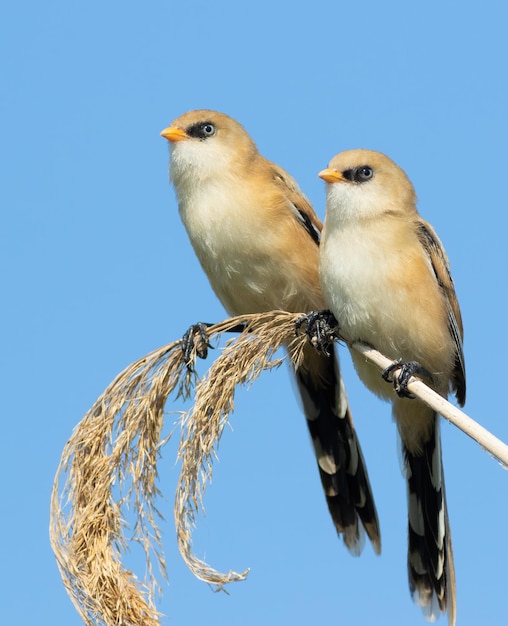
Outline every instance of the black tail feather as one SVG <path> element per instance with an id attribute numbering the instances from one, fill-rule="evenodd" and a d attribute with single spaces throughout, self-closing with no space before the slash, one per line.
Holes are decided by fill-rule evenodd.
<path id="1" fill-rule="evenodd" d="M 345 390 L 333 350 L 329 356 L 324 355 L 310 349 L 296 373 L 296 377 L 319 468 L 321 480 L 330 513 L 338 533 L 342 536 L 347 547 L 355 555 L 362 551 L 365 530 L 376 553 L 380 553 L 381 542 L 378 518 L 366 466 L 349 409 Z"/>
<path id="2" fill-rule="evenodd" d="M 417 604 L 421 606 L 426 617 L 430 620 L 436 619 L 440 613 L 448 610 L 450 623 L 454 623 L 455 601 L 455 581 L 450 531 L 446 504 L 439 427 L 436 415 L 434 427 L 428 441 L 423 444 L 421 452 L 416 454 L 404 449 L 404 459 L 407 477 L 408 499 L 408 572 L 410 589 Z"/>

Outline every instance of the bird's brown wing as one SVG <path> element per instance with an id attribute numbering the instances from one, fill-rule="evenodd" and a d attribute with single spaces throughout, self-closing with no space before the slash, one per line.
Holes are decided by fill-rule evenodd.
<path id="1" fill-rule="evenodd" d="M 446 301 L 448 312 L 449 329 L 455 345 L 455 364 L 452 384 L 458 403 L 463 407 L 466 397 L 466 382 L 465 363 L 463 351 L 463 328 L 461 314 L 450 269 L 449 261 L 443 246 L 431 225 L 424 220 L 420 218 L 418 226 L 418 236 L 427 254 L 437 281 Z"/>
<path id="2" fill-rule="evenodd" d="M 272 177 L 274 182 L 280 189 L 289 202 L 290 206 L 298 220 L 299 220 L 316 244 L 320 243 L 322 227 L 322 223 L 318 217 L 309 201 L 302 192 L 293 178 L 284 170 L 274 163 L 270 163 L 272 170 Z"/>

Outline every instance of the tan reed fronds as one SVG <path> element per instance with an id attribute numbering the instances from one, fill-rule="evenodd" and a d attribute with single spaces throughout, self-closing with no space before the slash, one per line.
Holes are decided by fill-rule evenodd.
<path id="1" fill-rule="evenodd" d="M 154 626 L 160 622 L 154 599 L 158 586 L 153 564 L 157 563 L 159 572 L 165 577 L 166 567 L 158 521 L 162 517 L 157 508 L 157 462 L 169 435 L 163 438 L 164 410 L 169 396 L 187 398 L 197 379 L 184 362 L 179 340 L 153 352 L 127 367 L 103 393 L 76 427 L 65 447 L 56 475 L 51 500 L 50 539 L 65 586 L 76 608 L 87 625 Z M 220 573 L 192 553 L 192 533 L 212 471 L 219 441 L 234 405 L 234 394 L 237 386 L 251 383 L 266 369 L 277 367 L 284 358 L 274 355 L 281 345 L 288 345 L 291 358 L 297 361 L 307 340 L 305 333 L 295 336 L 295 323 L 302 315 L 275 311 L 269 313 L 232 318 L 210 327 L 206 332 L 211 340 L 241 323 L 248 325 L 240 336 L 227 342 L 203 379 L 196 384 L 194 407 L 182 418 L 179 451 L 181 471 L 176 494 L 174 510 L 178 544 L 183 559 L 197 577 L 220 588 L 226 583 L 245 579 L 248 571 Z M 508 447 L 417 379 L 408 384 L 408 389 L 477 441 L 500 461 L 508 465 Z M 146 557 L 147 575 L 142 582 L 122 564 L 131 541 L 141 544 Z M 383 370 L 391 362 L 370 347 L 355 343 L 350 345 Z M 125 515 L 130 511 L 135 519 L 130 540 L 126 535 Z M 191 364 L 200 346 L 198 337 Z"/>
<path id="2" fill-rule="evenodd" d="M 50 539 L 65 586 L 77 610 L 86 624 L 153 626 L 160 623 L 154 600 L 158 585 L 153 563 L 157 563 L 161 575 L 167 576 L 158 520 L 162 517 L 155 504 L 160 489 L 156 486 L 157 464 L 162 447 L 170 437 L 163 438 L 164 409 L 168 396 L 188 398 L 196 377 L 184 364 L 180 340 L 152 352 L 126 368 L 101 395 L 77 426 L 65 447 L 56 474 L 52 493 L 50 517 Z M 225 375 L 232 378 L 217 400 L 232 409 L 232 395 L 237 382 L 258 376 L 263 368 L 279 364 L 281 359 L 265 364 L 261 346 L 266 346 L 265 354 L 272 355 L 286 333 L 293 333 L 292 315 L 276 312 L 227 320 L 208 328 L 208 337 L 213 338 L 245 321 L 249 327 L 233 346 L 226 347 L 225 352 L 233 350 L 235 354 Z M 188 418 L 182 427 L 185 433 L 181 446 L 184 463 L 178 493 L 187 488 L 195 491 L 187 494 L 190 503 L 200 502 L 206 481 L 211 475 L 210 452 L 221 433 L 225 419 L 218 430 L 212 430 L 209 441 L 192 453 L 196 467 L 206 467 L 200 482 L 188 456 L 203 427 Z M 122 564 L 131 541 L 141 544 L 146 558 L 147 574 L 142 582 Z M 130 511 L 135 520 L 129 539 L 125 517 Z M 209 389 L 208 396 L 212 401 L 215 393 Z"/>
<path id="3" fill-rule="evenodd" d="M 198 512 L 202 508 L 203 498 L 207 484 L 211 481 L 213 461 L 217 454 L 216 450 L 224 428 L 234 408 L 234 392 L 238 385 L 252 384 L 264 370 L 279 366 L 284 358 L 275 358 L 275 354 L 284 342 L 289 348 L 292 360 L 297 363 L 301 355 L 301 351 L 307 340 L 305 336 L 295 337 L 295 321 L 299 316 L 280 311 L 253 317 L 242 334 L 237 339 L 230 341 L 208 370 L 207 374 L 196 386 L 194 406 L 182 422 L 182 432 L 179 449 L 179 457 L 182 462 L 181 471 L 176 494 L 174 514 L 180 553 L 191 571 L 200 579 L 221 588 L 224 584 L 245 579 L 249 571 L 220 573 L 192 553 L 192 532 Z"/>
<path id="4" fill-rule="evenodd" d="M 160 515 L 155 506 L 157 469 L 166 398 L 176 387 L 185 391 L 186 380 L 180 380 L 184 371 L 181 353 L 176 342 L 156 351 L 137 361 L 120 374 L 99 398 L 76 427 L 65 447 L 56 475 L 51 500 L 50 539 L 65 586 L 76 608 L 86 624 L 144 624 L 151 626 L 159 623 L 153 600 L 155 585 L 152 564 L 153 552 L 164 575 L 165 568 L 157 519 Z M 122 511 L 134 507 L 136 521 L 132 536 L 144 547 L 148 567 L 148 584 L 140 583 L 134 574 L 122 566 L 122 557 L 128 547 Z"/>

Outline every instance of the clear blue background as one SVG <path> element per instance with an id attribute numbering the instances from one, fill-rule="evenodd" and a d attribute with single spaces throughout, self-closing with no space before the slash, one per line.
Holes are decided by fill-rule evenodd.
<path id="1" fill-rule="evenodd" d="M 81 623 L 65 592 L 48 541 L 49 494 L 63 446 L 80 419 L 113 378 L 133 360 L 180 335 L 195 320 L 217 321 L 225 317 L 190 248 L 167 177 L 168 147 L 158 132 L 183 111 L 196 108 L 216 108 L 242 121 L 262 153 L 290 171 L 323 216 L 325 189 L 316 175 L 339 150 L 360 147 L 383 150 L 406 170 L 418 191 L 420 212 L 435 226 L 449 253 L 465 324 L 469 414 L 507 441 L 508 425 L 504 393 L 506 339 L 507 241 L 507 8 L 501 0 L 410 3 L 396 0 L 352 2 L 173 2 L 21 1 L 3 5 L 0 17 L 2 132 L 1 198 L 2 336 L 2 513 L 1 624 L 76 625 Z M 248 581 L 229 587 L 230 595 L 213 593 L 186 569 L 177 552 L 171 506 L 177 477 L 175 439 L 166 446 L 159 473 L 170 583 L 159 606 L 173 625 L 401 625 L 425 623 L 408 594 L 406 575 L 406 504 L 390 410 L 359 384 L 345 350 L 342 359 L 352 407 L 375 491 L 383 532 L 383 555 L 376 558 L 368 545 L 360 559 L 352 558 L 338 540 L 328 516 L 304 422 L 293 394 L 286 366 L 266 376 L 238 398 L 236 412 L 222 442 L 213 484 L 206 496 L 207 515 L 197 524 L 196 551 L 219 569 L 252 569 Z M 444 457 L 457 572 L 459 626 L 506 623 L 508 474 L 463 433 L 443 423 Z"/>

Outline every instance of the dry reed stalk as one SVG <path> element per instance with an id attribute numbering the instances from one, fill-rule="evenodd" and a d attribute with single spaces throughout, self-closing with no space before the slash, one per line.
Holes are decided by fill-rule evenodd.
<path id="1" fill-rule="evenodd" d="M 88 626 L 106 625 L 156 626 L 160 623 L 154 600 L 158 585 L 153 566 L 154 559 L 162 576 L 167 575 L 158 521 L 162 517 L 155 505 L 159 491 L 156 485 L 158 460 L 161 448 L 170 437 L 163 438 L 164 409 L 168 396 L 188 398 L 196 380 L 184 362 L 180 340 L 152 352 L 125 369 L 98 399 L 75 429 L 65 448 L 56 474 L 51 501 L 50 539 L 65 586 L 77 610 Z M 283 344 L 289 347 L 290 357 L 297 362 L 308 338 L 303 334 L 295 337 L 295 322 L 301 315 L 275 311 L 269 313 L 232 318 L 207 329 L 208 338 L 214 338 L 242 323 L 248 325 L 238 338 L 228 342 L 203 379 L 196 384 L 194 407 L 181 420 L 181 436 L 178 454 L 182 464 L 175 500 L 175 521 L 179 548 L 185 562 L 197 577 L 220 588 L 226 583 L 245 579 L 249 571 L 220 573 L 192 554 L 192 529 L 202 505 L 207 483 L 211 481 L 213 462 L 223 430 L 234 407 L 234 391 L 239 384 L 250 384 L 266 369 L 277 367 L 285 357 L 276 358 L 275 353 Z M 483 436 L 481 427 L 441 397 L 438 412 L 462 429 L 503 462 L 508 463 L 508 447 L 497 439 L 495 448 Z M 143 583 L 121 563 L 130 541 L 137 541 L 145 551 L 147 574 Z M 367 346 L 351 344 L 381 369 L 386 366 L 383 356 Z M 427 386 L 416 379 L 409 384 L 409 390 L 428 403 L 436 399 L 426 397 Z M 134 510 L 133 538 L 127 539 L 123 513 Z M 480 428 L 478 438 L 460 415 Z M 195 361 L 200 342 L 198 335 L 190 365 Z"/>
<path id="2" fill-rule="evenodd" d="M 279 312 L 273 320 L 261 315 L 249 328 L 252 332 L 245 332 L 219 355 L 196 388 L 194 407 L 184 420 L 179 452 L 182 463 L 182 468 L 175 501 L 175 521 L 180 552 L 183 558 L 195 576 L 219 589 L 226 583 L 245 580 L 249 571 L 220 573 L 192 553 L 192 529 L 195 525 L 196 516 L 203 507 L 203 498 L 206 486 L 212 480 L 212 464 L 222 432 L 234 407 L 234 392 L 237 385 L 253 382 L 264 369 L 269 369 L 280 364 L 281 360 L 273 359 L 273 353 L 283 344 L 289 344 L 292 361 L 297 360 L 307 339 L 304 332 L 295 337 L 295 324 L 303 315 Z M 508 463 L 508 447 L 467 415 L 431 389 L 415 376 L 408 382 L 408 389 L 456 426 L 471 437 L 506 467 Z M 393 362 L 369 346 L 356 342 L 350 342 L 338 334 L 331 334 L 328 338 L 342 341 L 360 353 L 382 371 Z"/>

